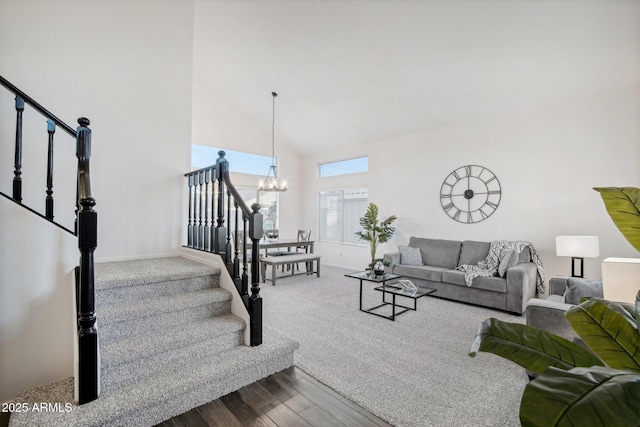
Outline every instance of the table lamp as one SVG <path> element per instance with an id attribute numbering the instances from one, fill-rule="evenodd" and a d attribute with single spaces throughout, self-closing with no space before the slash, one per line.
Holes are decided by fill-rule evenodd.
<path id="1" fill-rule="evenodd" d="M 583 262 L 585 257 L 599 257 L 599 241 L 598 236 L 556 236 L 556 256 L 568 256 L 572 257 L 571 274 L 572 277 L 583 277 Z M 579 273 L 576 273 L 576 261 L 579 261 Z"/>

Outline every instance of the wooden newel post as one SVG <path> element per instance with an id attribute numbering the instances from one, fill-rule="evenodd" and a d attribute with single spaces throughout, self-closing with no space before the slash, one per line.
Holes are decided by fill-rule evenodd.
<path id="1" fill-rule="evenodd" d="M 98 334 L 96 325 L 94 276 L 94 264 L 93 255 L 97 245 L 97 214 L 94 208 L 96 201 L 91 195 L 90 175 L 91 137 L 91 131 L 87 126 L 91 123 L 85 118 L 81 118 L 77 121 L 80 125 L 77 130 L 78 186 L 78 208 L 77 229 L 80 258 L 77 289 L 78 323 L 78 357 L 79 361 L 78 372 L 79 403 L 83 404 L 94 400 L 98 397 L 99 389 Z"/>
<path id="2" fill-rule="evenodd" d="M 218 151 L 219 157 L 216 161 L 216 173 L 218 182 L 217 203 L 217 225 L 214 231 L 213 248 L 213 252 L 219 254 L 225 254 L 225 262 L 227 261 L 226 254 L 226 230 L 224 224 L 225 220 L 224 197 L 225 199 L 224 177 L 228 172 L 228 162 L 225 157 L 225 151 Z"/>
<path id="3" fill-rule="evenodd" d="M 252 243 L 251 281 L 251 294 L 249 298 L 249 311 L 251 320 L 250 333 L 250 346 L 256 346 L 262 344 L 262 299 L 259 294 L 260 288 L 259 284 L 260 282 L 260 247 L 259 242 L 263 234 L 263 216 L 260 212 L 260 205 L 256 203 L 251 206 L 252 212 L 249 219 L 249 233 Z"/>

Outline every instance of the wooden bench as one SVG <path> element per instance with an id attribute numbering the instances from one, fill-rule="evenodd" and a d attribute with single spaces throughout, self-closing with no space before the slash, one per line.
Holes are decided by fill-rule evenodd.
<path id="1" fill-rule="evenodd" d="M 271 276 L 272 285 L 276 285 L 276 276 L 277 266 L 282 265 L 293 264 L 302 262 L 306 263 L 307 268 L 305 274 L 311 274 L 316 273 L 318 278 L 320 275 L 320 256 L 313 253 L 301 253 L 299 254 L 261 257 L 260 261 L 261 265 L 262 282 L 266 282 L 266 269 L 269 264 L 272 268 L 272 278 Z M 313 268 L 313 262 L 316 261 L 316 268 L 314 272 Z M 291 268 L 292 274 L 293 277 L 295 269 Z"/>

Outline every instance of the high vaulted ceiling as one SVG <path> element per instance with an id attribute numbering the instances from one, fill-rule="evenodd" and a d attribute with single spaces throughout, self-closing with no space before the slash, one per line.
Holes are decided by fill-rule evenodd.
<path id="1" fill-rule="evenodd" d="M 527 1 L 511 0 L 475 0 L 409 1 L 387 0 L 353 1 L 236 1 L 201 1 L 196 1 L 194 43 L 194 79 L 230 107 L 243 112 L 251 122 L 271 133 L 271 90 L 279 92 L 276 106 L 277 133 L 297 152 L 304 155 L 452 125 L 528 107 L 637 86 L 640 76 L 640 1 L 607 0 Z"/>

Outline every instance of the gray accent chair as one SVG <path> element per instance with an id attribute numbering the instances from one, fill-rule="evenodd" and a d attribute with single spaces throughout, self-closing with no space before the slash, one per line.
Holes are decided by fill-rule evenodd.
<path id="1" fill-rule="evenodd" d="M 549 295 L 548 299 L 541 299 L 535 298 L 528 301 L 526 308 L 526 324 L 530 326 L 550 332 L 562 337 L 571 341 L 579 338 L 565 317 L 565 312 L 575 305 L 578 305 L 582 297 L 603 297 L 603 289 L 601 280 L 592 280 L 570 277 L 554 277 L 549 280 Z"/>

